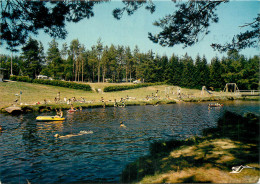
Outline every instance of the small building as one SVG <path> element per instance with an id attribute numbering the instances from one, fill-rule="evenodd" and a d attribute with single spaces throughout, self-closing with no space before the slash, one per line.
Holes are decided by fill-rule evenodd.
<path id="1" fill-rule="evenodd" d="M 40 79 L 48 79 L 48 76 L 43 75 L 39 75 L 35 78 Z"/>
<path id="2" fill-rule="evenodd" d="M 0 68 L 0 82 L 3 82 L 4 77 L 4 73 L 5 69 L 4 68 Z"/>
<path id="3" fill-rule="evenodd" d="M 112 81 L 110 78 L 106 78 L 104 82 L 108 83 Z"/>

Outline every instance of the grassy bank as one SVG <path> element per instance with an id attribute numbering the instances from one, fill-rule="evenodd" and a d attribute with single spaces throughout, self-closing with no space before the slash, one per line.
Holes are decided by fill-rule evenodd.
<path id="1" fill-rule="evenodd" d="M 127 84 L 99 83 L 89 83 L 93 91 L 90 92 L 86 91 L 46 85 L 22 82 L 7 82 L 3 83 L 0 83 L 0 109 L 2 109 L 9 106 L 22 104 L 22 108 L 27 109 L 31 109 L 35 111 L 41 110 L 45 100 L 46 98 L 48 108 L 53 109 L 58 107 L 60 108 L 67 109 L 68 107 L 63 99 L 65 98 L 70 99 L 74 97 L 79 100 L 82 96 L 86 101 L 85 103 L 73 103 L 77 106 L 81 106 L 84 108 L 103 107 L 103 103 L 101 103 L 101 97 L 105 100 L 107 107 L 112 106 L 115 99 L 119 102 L 121 98 L 128 98 L 126 101 L 126 105 L 152 105 L 157 103 L 164 104 L 179 102 L 195 102 L 208 101 L 231 100 L 237 99 L 238 97 L 231 94 L 215 92 L 211 95 L 207 94 L 202 95 L 200 90 L 181 88 L 182 98 L 180 99 L 178 98 L 177 93 L 178 86 L 170 86 L 166 85 L 152 86 L 141 88 L 123 91 L 104 93 L 103 89 L 108 86 L 119 85 L 125 85 Z M 57 97 L 59 91 L 61 100 L 58 104 L 54 102 L 54 98 Z M 157 98 L 151 98 L 156 95 L 156 91 L 158 91 Z M 20 95 L 22 91 L 21 100 L 20 102 L 20 97 L 15 95 Z M 97 92 L 97 89 L 101 89 L 102 92 Z M 39 102 L 40 105 L 36 106 L 34 105 Z M 130 83 L 126 85 L 134 85 Z M 14 102 L 17 98 L 18 102 Z M 170 90 L 166 91 L 168 87 Z M 255 99 L 259 99 L 257 96 Z"/>
<path id="2" fill-rule="evenodd" d="M 74 103 L 75 106 L 90 107 L 103 107 L 103 103 L 101 103 L 102 96 L 106 103 L 106 106 L 113 106 L 115 98 L 119 102 L 121 98 L 125 98 L 128 96 L 129 99 L 126 101 L 126 105 L 145 105 L 154 104 L 158 102 L 162 104 L 167 103 L 174 103 L 174 99 L 169 99 L 165 98 L 164 92 L 159 93 L 163 96 L 154 100 L 150 99 L 148 101 L 145 97 L 153 93 L 155 94 L 156 90 L 163 91 L 165 88 L 165 86 L 153 86 L 144 88 L 136 89 L 125 91 L 105 93 L 103 92 L 99 93 L 94 90 L 97 89 L 102 89 L 106 86 L 114 85 L 109 83 L 101 84 L 91 84 L 91 86 L 94 91 L 90 92 L 85 91 L 45 85 L 22 82 L 9 82 L 5 83 L 0 83 L 0 107 L 1 109 L 8 106 L 20 104 L 20 97 L 15 95 L 19 95 L 21 90 L 22 92 L 21 98 L 22 108 L 35 109 L 42 108 L 45 98 L 47 102 L 47 106 L 51 109 L 59 107 L 66 109 L 69 107 L 63 100 L 66 96 L 67 99 L 74 97 L 79 100 L 82 96 L 85 99 L 86 103 Z M 54 100 L 55 96 L 56 98 L 59 91 L 60 93 L 61 101 L 57 104 Z M 38 101 L 41 105 L 35 105 Z M 13 102 L 18 99 L 17 103 Z"/>
<path id="3" fill-rule="evenodd" d="M 180 140 L 162 141 L 151 144 L 150 149 L 150 154 L 140 158 L 126 167 L 122 174 L 122 182 L 155 183 L 239 183 L 255 183 L 258 181 L 260 172 L 259 157 L 259 117 L 252 114 L 248 114 L 244 117 L 230 112 L 226 112 L 223 117 L 219 120 L 216 128 L 205 129 L 203 137 L 195 137 L 185 140 Z M 233 166 L 247 165 L 255 168 L 253 169 L 244 169 L 239 173 L 230 173 Z"/>
<path id="4" fill-rule="evenodd" d="M 71 105 L 68 105 L 64 103 L 62 104 L 49 104 L 43 105 L 39 104 L 33 105 L 22 105 L 20 106 L 22 111 L 25 112 L 45 112 L 59 110 L 59 109 L 63 110 L 67 110 L 71 108 Z M 166 100 L 162 101 L 158 100 L 153 100 L 151 101 L 126 101 L 125 104 L 127 106 L 137 106 L 148 105 L 167 104 L 173 104 L 177 103 L 173 100 Z M 85 108 L 99 108 L 110 107 L 114 107 L 114 103 L 112 102 L 104 102 L 106 103 L 101 102 L 98 102 L 94 103 L 88 103 L 90 104 L 84 103 L 73 103 L 73 107 L 79 109 L 80 107 L 84 109 Z M 2 108 L 0 112 L 6 113 L 5 108 Z M 120 104 L 119 102 L 119 109 L 121 105 L 122 106 L 121 102 Z"/>

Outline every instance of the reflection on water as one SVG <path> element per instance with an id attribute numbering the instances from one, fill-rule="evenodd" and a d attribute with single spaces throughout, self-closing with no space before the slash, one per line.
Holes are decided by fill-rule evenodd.
<path id="1" fill-rule="evenodd" d="M 88 109 L 72 114 L 65 114 L 66 121 L 62 122 L 58 121 L 54 122 L 38 122 L 34 120 L 38 114 L 28 114 L 17 116 L 10 116 L 0 115 L 0 125 L 5 129 L 0 136 L 0 145 L 1 149 L 0 160 L 0 180 L 4 183 L 26 183 L 26 178 L 32 183 L 55 183 L 59 182 L 63 183 L 76 182 L 118 182 L 120 177 L 121 172 L 126 165 L 142 155 L 148 154 L 149 143 L 157 140 L 174 138 L 181 139 L 194 135 L 200 135 L 202 128 L 215 126 L 218 118 L 226 109 L 240 113 L 253 112 L 259 114 L 259 104 L 256 102 L 239 102 L 227 102 L 223 108 L 215 108 L 209 111 L 206 103 L 191 103 L 155 106 L 141 106 L 121 108 L 92 109 Z M 81 131 L 93 131 L 93 134 L 85 134 L 64 139 L 54 138 L 55 133 L 64 136 L 71 134 L 74 135 Z M 124 122 L 126 128 L 120 127 L 120 121 Z M 47 115 L 54 115 L 50 113 Z"/>

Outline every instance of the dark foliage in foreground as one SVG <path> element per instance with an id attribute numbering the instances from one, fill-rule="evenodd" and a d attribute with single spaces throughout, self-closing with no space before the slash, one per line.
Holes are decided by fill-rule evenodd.
<path id="1" fill-rule="evenodd" d="M 166 173 L 170 171 L 178 171 L 186 168 L 203 167 L 206 165 L 212 165 L 212 167 L 216 167 L 223 170 L 229 170 L 232 166 L 237 165 L 259 162 L 259 152 L 258 148 L 259 144 L 259 116 L 249 113 L 244 116 L 242 116 L 232 112 L 225 112 L 223 116 L 218 121 L 217 128 L 208 128 L 203 131 L 204 137 L 193 137 L 187 140 L 179 140 L 159 141 L 155 142 L 150 145 L 150 155 L 145 156 L 138 159 L 135 162 L 128 164 L 122 173 L 121 178 L 121 182 L 137 182 L 142 180 L 144 176 L 162 173 Z M 225 162 L 219 163 L 218 158 L 210 157 L 207 158 L 206 155 L 210 155 L 212 150 L 215 148 L 213 144 L 206 144 L 202 147 L 198 148 L 205 156 L 198 159 L 193 156 L 182 156 L 174 158 L 169 156 L 170 152 L 180 149 L 183 146 L 193 146 L 197 147 L 201 142 L 209 142 L 214 143 L 214 139 L 220 139 L 225 138 L 232 140 L 237 147 L 226 148 L 225 152 L 234 156 L 236 159 Z M 218 156 L 221 158 L 221 154 Z M 167 159 L 162 159 L 167 157 Z"/>
<path id="2" fill-rule="evenodd" d="M 218 124 L 216 128 L 210 128 L 206 129 L 203 131 L 203 135 L 207 136 L 211 136 L 215 138 L 230 138 L 230 139 L 242 142 L 249 143 L 258 143 L 259 141 L 259 135 L 260 121 L 259 116 L 256 115 L 252 113 L 248 113 L 244 116 L 239 115 L 235 113 L 227 111 L 218 121 Z"/>

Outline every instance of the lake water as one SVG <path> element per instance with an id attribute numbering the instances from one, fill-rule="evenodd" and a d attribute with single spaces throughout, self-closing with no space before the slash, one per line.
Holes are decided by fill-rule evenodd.
<path id="1" fill-rule="evenodd" d="M 216 126 L 217 119 L 227 110 L 243 114 L 247 112 L 253 112 L 259 115 L 259 102 L 249 102 L 236 101 L 232 102 L 225 102 L 223 107 L 214 108 L 209 111 L 207 107 L 208 103 L 186 103 L 169 105 L 151 106 L 134 106 L 123 108 L 106 108 L 86 109 L 81 112 L 70 114 L 65 113 L 66 121 L 62 122 L 39 122 L 35 121 L 36 115 L 54 115 L 54 112 L 35 114 L 31 113 L 17 116 L 12 116 L 0 114 L 0 125 L 5 129 L 0 135 L 0 181 L 3 183 L 27 183 L 27 180 L 32 183 L 60 183 L 103 182 L 119 182 L 121 173 L 126 165 L 134 161 L 139 157 L 149 153 L 149 144 L 154 141 L 173 139 L 171 138 L 183 139 L 195 135 L 200 135 L 203 128 Z M 64 136 L 70 134 L 77 134 L 81 131 L 93 131 L 93 133 L 80 135 L 68 138 L 54 138 L 55 133 Z M 120 121 L 124 122 L 126 128 L 120 127 Z"/>

